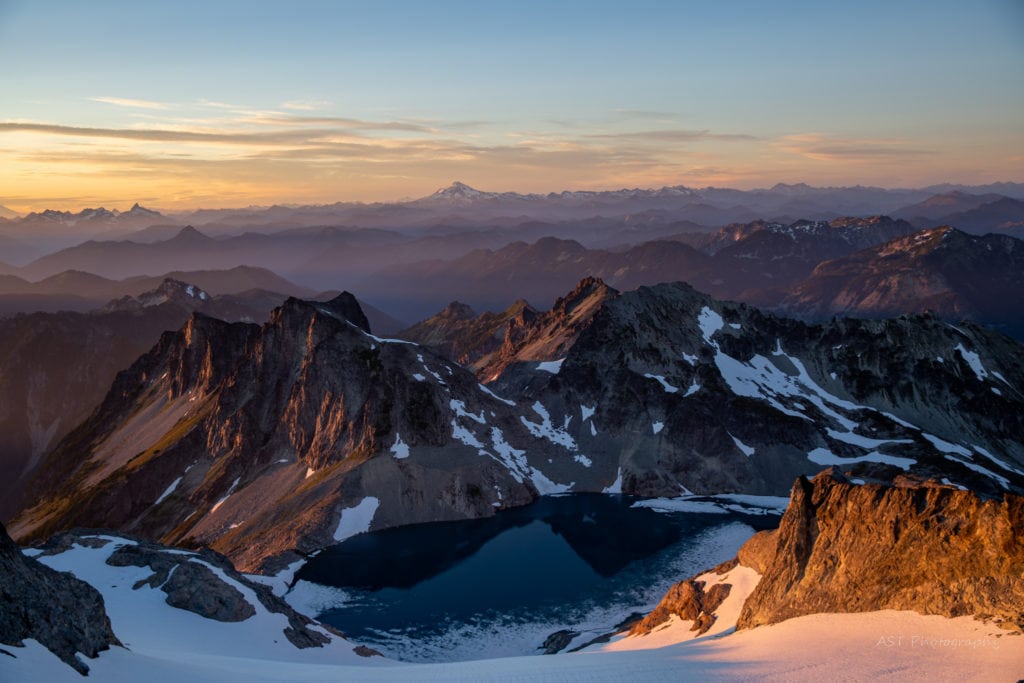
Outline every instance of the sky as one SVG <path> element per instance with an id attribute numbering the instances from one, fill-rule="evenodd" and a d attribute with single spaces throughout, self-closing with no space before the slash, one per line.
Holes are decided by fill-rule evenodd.
<path id="1" fill-rule="evenodd" d="M 159 209 L 394 200 L 422 196 L 458 180 L 483 190 L 531 192 L 673 186 L 768 187 L 778 182 L 895 187 L 1024 180 L 1024 0 L 769 2 L 437 1 L 156 2 L 0 0 L 0 204 L 18 212 L 100 206 L 125 210 L 135 202 Z"/>

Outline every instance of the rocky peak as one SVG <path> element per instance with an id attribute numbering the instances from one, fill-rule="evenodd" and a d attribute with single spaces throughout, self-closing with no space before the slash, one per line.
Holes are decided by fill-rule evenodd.
<path id="1" fill-rule="evenodd" d="M 367 318 L 357 300 L 355 296 L 348 292 L 344 291 L 336 297 L 322 304 L 333 313 L 342 317 L 364 332 L 371 333 L 370 325 Z"/>
<path id="2" fill-rule="evenodd" d="M 152 210 L 142 206 L 137 201 L 124 215 L 131 217 L 144 217 L 148 218 L 153 217 L 162 217 L 159 211 Z"/>
<path id="3" fill-rule="evenodd" d="M 577 284 L 569 294 L 556 300 L 550 311 L 539 313 L 526 307 L 516 316 L 509 320 L 503 344 L 494 355 L 474 368 L 485 381 L 493 381 L 509 366 L 516 363 L 555 360 L 562 357 L 606 302 L 617 296 L 618 292 L 596 277 L 586 277 Z"/>
<path id="4" fill-rule="evenodd" d="M 109 302 L 97 312 L 103 313 L 137 311 L 148 307 L 169 304 L 176 306 L 186 311 L 204 310 L 212 299 L 209 294 L 197 286 L 172 278 L 165 278 L 161 284 L 153 289 L 135 296 L 127 295 Z"/>
<path id="5" fill-rule="evenodd" d="M 441 312 L 399 333 L 400 337 L 427 346 L 463 365 L 473 368 L 492 356 L 500 348 L 507 337 L 509 328 L 514 325 L 520 325 L 535 312 L 525 300 L 520 299 L 500 313 L 486 312 L 478 315 L 468 306 L 457 301 L 451 303 Z"/>
<path id="6" fill-rule="evenodd" d="M 167 241 L 179 245 L 202 245 L 213 241 L 213 239 L 190 225 L 186 225 L 177 234 Z"/>
<path id="7" fill-rule="evenodd" d="M 443 319 L 460 321 L 461 320 L 468 320 L 477 316 L 473 309 L 468 305 L 458 301 L 453 301 L 443 309 L 439 315 Z"/>
<path id="8" fill-rule="evenodd" d="M 582 279 L 569 294 L 556 300 L 551 310 L 551 314 L 571 317 L 578 311 L 618 295 L 618 291 L 605 284 L 600 278 L 589 276 Z"/>

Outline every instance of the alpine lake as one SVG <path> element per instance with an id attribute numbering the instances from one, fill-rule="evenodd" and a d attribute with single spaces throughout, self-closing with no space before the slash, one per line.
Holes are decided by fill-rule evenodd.
<path id="1" fill-rule="evenodd" d="M 543 653 L 547 637 L 560 631 L 569 651 L 615 630 L 624 620 L 651 610 L 673 583 L 728 560 L 756 530 L 777 527 L 779 517 L 758 508 L 733 505 L 717 508 L 711 503 L 697 503 L 697 511 L 669 511 L 635 506 L 637 498 L 603 494 L 572 494 L 541 498 L 530 505 L 501 512 L 485 519 L 415 525 L 357 535 L 319 553 L 298 570 L 288 600 L 306 609 L 356 642 L 405 661 L 449 661 Z"/>

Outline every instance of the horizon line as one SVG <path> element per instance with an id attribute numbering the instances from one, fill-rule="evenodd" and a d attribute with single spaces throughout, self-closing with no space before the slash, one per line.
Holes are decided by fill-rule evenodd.
<path id="1" fill-rule="evenodd" d="M 697 186 L 681 184 L 674 185 L 619 187 L 604 189 L 566 189 L 543 192 L 522 192 L 515 190 L 484 190 L 459 180 L 455 180 L 428 194 L 417 196 L 402 196 L 391 199 L 370 201 L 354 199 L 340 199 L 332 201 L 312 202 L 273 201 L 265 204 L 255 203 L 214 208 L 197 204 L 191 208 L 179 209 L 160 208 L 160 201 L 153 198 L 141 200 L 92 200 L 83 198 L 78 210 L 68 209 L 56 209 L 40 204 L 27 211 L 16 211 L 6 204 L 23 205 L 28 202 L 19 201 L 18 197 L 0 198 L 0 207 L 18 215 L 6 220 L 17 220 L 51 211 L 69 214 L 75 214 L 90 210 L 107 210 L 112 212 L 127 213 L 135 207 L 156 211 L 165 215 L 177 215 L 203 211 L 233 211 L 251 209 L 325 207 L 341 204 L 364 205 L 368 206 L 411 203 L 432 198 L 446 191 L 461 187 L 484 194 L 529 197 L 547 197 L 586 193 L 598 194 L 624 192 L 655 192 L 674 189 L 684 189 L 698 192 L 704 190 L 731 190 L 744 193 L 769 192 L 780 187 L 804 187 L 810 190 L 841 190 L 860 189 L 877 190 L 885 192 L 923 191 L 941 188 L 964 188 L 968 189 L 1007 185 L 1024 185 L 1024 180 L 1001 180 L 984 183 L 970 183 L 947 181 L 920 186 L 895 186 L 867 185 L 859 183 L 850 185 L 814 185 L 804 181 L 787 182 L 779 181 L 772 185 L 747 188 L 718 185 Z M 57 205 L 69 203 L 77 198 L 60 198 L 53 200 Z M 122 203 L 130 204 L 128 209 L 106 208 Z"/>

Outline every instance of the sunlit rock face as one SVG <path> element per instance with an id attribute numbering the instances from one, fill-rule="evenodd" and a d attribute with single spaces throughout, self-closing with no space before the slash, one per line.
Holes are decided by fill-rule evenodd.
<path id="1" fill-rule="evenodd" d="M 777 531 L 761 532 L 753 542 L 751 564 L 762 564 L 763 577 L 745 604 L 737 626 L 749 628 L 812 613 L 908 610 L 950 617 L 972 615 L 994 619 L 1006 628 L 1021 630 L 1024 625 L 1024 498 L 1007 493 L 1001 500 L 985 500 L 971 492 L 943 486 L 888 487 L 850 484 L 837 470 L 823 472 L 810 481 L 800 478 L 794 485 L 790 504 Z"/>

